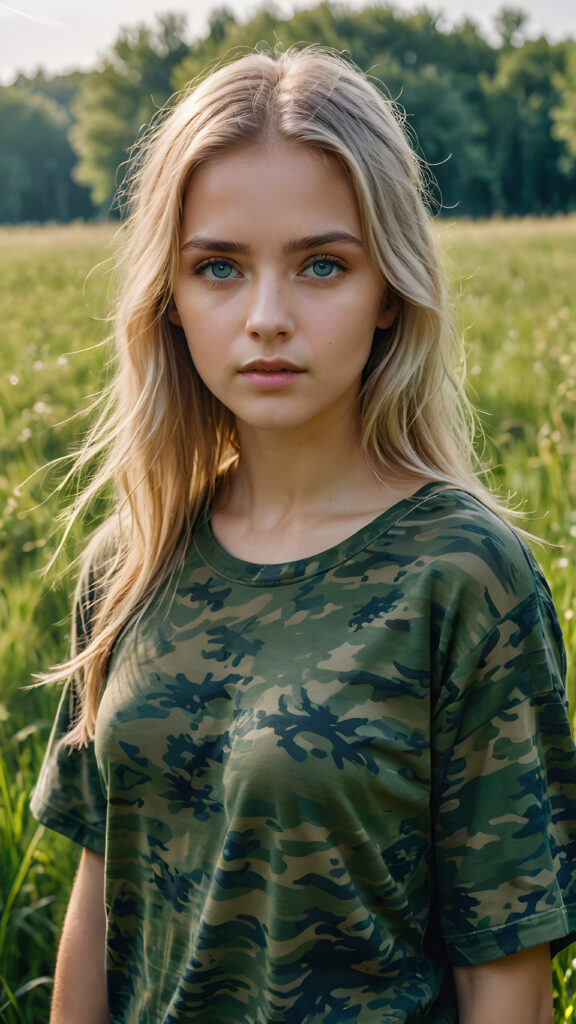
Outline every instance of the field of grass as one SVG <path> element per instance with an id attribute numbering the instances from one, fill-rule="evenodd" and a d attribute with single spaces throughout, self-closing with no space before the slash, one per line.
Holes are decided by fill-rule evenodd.
<path id="1" fill-rule="evenodd" d="M 102 346 L 112 237 L 109 227 L 80 226 L 0 230 L 0 320 L 3 326 L 0 367 L 0 1021 L 10 1024 L 45 1024 L 48 1018 L 53 952 L 78 854 L 70 843 L 38 828 L 27 811 L 28 793 L 39 768 L 58 694 L 53 690 L 22 691 L 33 675 L 66 654 L 70 580 L 44 580 L 40 572 L 54 546 L 55 519 L 66 498 L 52 495 L 59 469 L 37 473 L 38 468 L 74 448 L 86 426 L 86 419 L 70 419 L 75 410 L 86 407 L 105 379 L 107 352 Z M 570 660 L 569 691 L 576 709 L 576 289 L 576 217 L 543 221 L 441 224 L 441 243 L 458 308 L 458 319 L 467 339 L 471 393 L 481 415 L 495 480 L 504 493 L 512 492 L 528 516 L 522 525 L 550 543 L 536 552 L 550 582 L 564 631 Z M 555 961 L 556 1024 L 571 1022 L 576 1006 L 576 975 L 572 974 L 576 946 Z"/>

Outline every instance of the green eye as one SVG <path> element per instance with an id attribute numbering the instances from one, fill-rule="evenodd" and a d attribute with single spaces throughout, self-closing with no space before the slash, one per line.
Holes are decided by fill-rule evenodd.
<path id="1" fill-rule="evenodd" d="M 336 264 L 330 261 L 324 260 L 316 260 L 312 266 L 317 276 L 325 277 L 330 275 L 333 270 L 336 266 Z"/>
<path id="2" fill-rule="evenodd" d="M 303 272 L 305 276 L 321 279 L 325 279 L 337 276 L 344 268 L 334 259 L 326 257 L 322 257 L 314 260 L 305 268 Z"/>
<path id="3" fill-rule="evenodd" d="M 226 261 L 217 261 L 207 265 L 202 268 L 202 272 L 207 276 L 215 279 L 222 280 L 228 279 L 236 271 L 232 264 Z"/>

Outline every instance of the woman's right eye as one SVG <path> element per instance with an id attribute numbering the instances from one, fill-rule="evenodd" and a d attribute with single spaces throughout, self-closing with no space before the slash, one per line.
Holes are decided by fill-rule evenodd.
<path id="1" fill-rule="evenodd" d="M 229 280 L 237 271 L 233 264 L 228 261 L 220 259 L 214 259 L 204 262 L 196 267 L 194 273 L 205 277 L 209 280 L 216 281 L 222 281 Z"/>

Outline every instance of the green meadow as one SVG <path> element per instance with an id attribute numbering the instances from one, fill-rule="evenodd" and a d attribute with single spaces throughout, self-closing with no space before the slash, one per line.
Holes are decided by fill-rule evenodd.
<path id="1" fill-rule="evenodd" d="M 28 795 L 39 768 L 59 693 L 54 688 L 25 689 L 34 675 L 64 657 L 67 648 L 69 596 L 74 582 L 63 572 L 82 540 L 80 527 L 48 578 L 41 573 L 59 540 L 58 516 L 71 498 L 73 483 L 63 491 L 54 490 L 66 471 L 63 462 L 43 468 L 73 452 L 91 419 L 88 410 L 107 378 L 110 355 L 105 342 L 108 327 L 104 319 L 112 286 L 110 257 L 113 251 L 113 231 L 110 227 L 74 225 L 66 227 L 0 229 L 0 320 L 2 327 L 0 362 L 0 1023 L 47 1024 L 55 946 L 78 856 L 71 843 L 38 828 L 27 810 Z M 480 416 L 479 449 L 490 464 L 492 482 L 522 515 L 518 524 L 543 541 L 534 548 L 550 583 L 564 631 L 570 664 L 568 685 L 574 714 L 576 705 L 576 216 L 542 220 L 471 222 L 457 221 L 439 223 L 440 241 L 457 308 L 457 320 L 465 337 L 471 396 Z M 576 945 L 555 960 L 555 1024 L 571 1022 L 576 1004 Z"/>

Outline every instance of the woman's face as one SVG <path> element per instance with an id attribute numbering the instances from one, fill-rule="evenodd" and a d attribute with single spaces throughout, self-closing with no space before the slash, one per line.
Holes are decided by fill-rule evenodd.
<path id="1" fill-rule="evenodd" d="M 337 161 L 310 148 L 278 142 L 273 145 L 246 144 L 198 167 L 185 194 L 181 235 L 180 261 L 169 315 L 172 322 L 183 328 L 194 364 L 205 385 L 235 416 L 240 430 L 320 430 L 347 419 L 356 423 L 356 402 L 376 327 L 388 327 L 394 317 L 385 305 L 385 285 L 364 249 L 360 217 L 353 188 Z"/>

